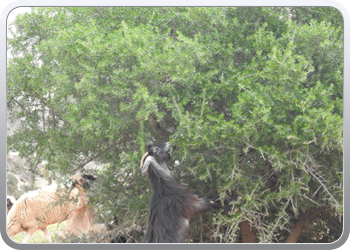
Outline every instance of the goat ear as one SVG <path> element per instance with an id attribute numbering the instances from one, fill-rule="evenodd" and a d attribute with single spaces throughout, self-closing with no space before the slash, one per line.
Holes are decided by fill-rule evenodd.
<path id="1" fill-rule="evenodd" d="M 92 180 L 93 181 L 97 179 L 94 177 L 95 176 L 83 174 L 82 176 L 84 176 L 82 177 L 88 180 Z"/>

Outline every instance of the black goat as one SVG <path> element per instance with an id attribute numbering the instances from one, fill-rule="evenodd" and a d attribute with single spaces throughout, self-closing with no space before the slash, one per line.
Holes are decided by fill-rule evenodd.
<path id="1" fill-rule="evenodd" d="M 226 200 L 222 206 L 217 196 L 210 196 L 202 198 L 198 198 L 187 186 L 183 185 L 178 181 L 167 167 L 166 162 L 171 158 L 170 153 L 170 143 L 166 143 L 158 146 L 154 145 L 147 145 L 147 151 L 143 156 L 141 160 L 141 168 L 143 176 L 148 175 L 152 193 L 149 204 L 148 228 L 142 242 L 147 243 L 177 243 L 184 242 L 187 229 L 191 218 L 202 213 L 207 211 L 211 208 L 222 209 L 227 212 L 233 208 L 228 204 L 230 200 Z"/>

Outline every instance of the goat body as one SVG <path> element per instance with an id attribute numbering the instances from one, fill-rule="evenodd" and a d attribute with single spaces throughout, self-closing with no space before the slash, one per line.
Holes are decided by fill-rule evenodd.
<path id="1" fill-rule="evenodd" d="M 147 151 L 141 159 L 141 167 L 143 175 L 148 175 L 152 193 L 149 204 L 149 208 L 148 225 L 146 233 L 142 242 L 149 243 L 171 243 L 184 242 L 187 229 L 191 218 L 202 213 L 207 211 L 212 208 L 229 210 L 232 207 L 222 205 L 218 200 L 218 196 L 210 196 L 202 198 L 197 197 L 188 187 L 183 185 L 178 181 L 167 167 L 166 162 L 170 159 L 169 144 L 167 143 L 160 146 L 155 146 L 149 145 Z"/>
<path id="2" fill-rule="evenodd" d="M 48 225 L 57 223 L 62 221 L 67 220 L 68 214 L 74 209 L 76 205 L 74 202 L 67 200 L 59 204 L 60 196 L 56 185 L 51 185 L 41 189 L 23 194 L 14 204 L 8 214 L 7 223 L 7 231 L 10 238 L 12 238 L 17 234 L 25 230 L 26 235 L 22 241 L 25 244 L 36 230 L 42 230 L 47 241 L 51 243 L 51 238 L 47 229 Z M 75 196 L 77 192 L 72 192 L 70 198 Z"/>

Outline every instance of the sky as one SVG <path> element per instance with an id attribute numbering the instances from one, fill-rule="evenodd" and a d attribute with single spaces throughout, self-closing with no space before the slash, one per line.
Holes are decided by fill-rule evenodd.
<path id="1" fill-rule="evenodd" d="M 28 12 L 30 11 L 30 7 L 20 7 L 22 8 L 17 8 L 10 12 L 10 13 L 7 20 L 9 21 L 7 22 L 11 22 L 16 18 L 14 17 L 20 13 Z M 1 6 L 2 8 L 2 3 Z"/>

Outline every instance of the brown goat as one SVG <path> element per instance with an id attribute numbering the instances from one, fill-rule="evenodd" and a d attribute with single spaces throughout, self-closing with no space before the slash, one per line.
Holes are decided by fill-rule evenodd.
<path id="1" fill-rule="evenodd" d="M 68 220 L 66 226 L 63 231 L 60 235 L 63 239 L 73 234 L 79 238 L 83 233 L 87 233 L 89 232 L 95 234 L 99 233 L 103 234 L 107 232 L 107 227 L 103 224 L 94 224 L 93 221 L 94 217 L 94 213 L 93 209 L 87 206 L 88 200 L 86 196 L 86 190 L 88 186 L 87 180 L 95 180 L 94 176 L 82 174 L 83 173 L 79 172 L 71 178 L 73 182 L 69 193 L 72 189 L 77 188 L 79 192 L 78 202 L 73 212 L 69 215 Z"/>

